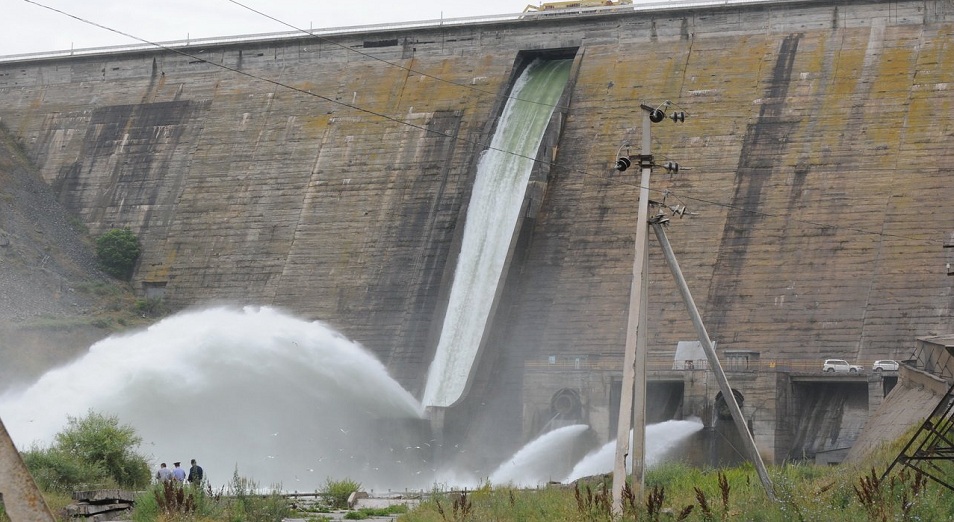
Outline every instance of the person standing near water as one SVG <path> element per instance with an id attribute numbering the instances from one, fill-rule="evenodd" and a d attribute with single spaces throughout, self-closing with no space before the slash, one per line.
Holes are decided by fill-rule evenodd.
<path id="1" fill-rule="evenodd" d="M 191 465 L 188 476 L 188 482 L 194 485 L 201 485 L 203 479 L 204 473 L 203 469 L 197 464 L 195 459 L 191 459 Z"/>
<path id="2" fill-rule="evenodd" d="M 156 474 L 156 479 L 161 483 L 167 482 L 173 478 L 173 474 L 171 470 L 167 467 L 166 463 L 162 462 L 160 467 Z"/>
<path id="3" fill-rule="evenodd" d="M 180 467 L 180 462 L 174 462 L 174 468 L 172 471 L 173 477 L 176 481 L 180 482 L 184 482 L 186 478 L 186 474 L 184 469 Z"/>

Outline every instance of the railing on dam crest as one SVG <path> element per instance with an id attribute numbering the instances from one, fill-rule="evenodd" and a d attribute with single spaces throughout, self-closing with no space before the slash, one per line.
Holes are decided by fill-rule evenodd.
<path id="1" fill-rule="evenodd" d="M 784 0 L 674 0 L 642 2 L 637 4 L 618 6 L 592 7 L 517 13 L 385 23 L 251 34 L 153 42 L 133 36 L 139 42 L 130 44 L 20 54 L 0 56 L 0 63 L 110 54 L 149 50 L 158 48 L 185 51 L 190 48 L 215 46 L 225 44 L 288 40 L 312 37 L 330 37 L 354 34 L 460 26 L 507 22 L 522 22 L 531 23 L 538 20 L 556 17 L 573 17 L 605 15 L 639 12 L 660 12 L 693 8 L 722 7 L 730 5 L 761 4 L 771 5 L 790 3 Z"/>

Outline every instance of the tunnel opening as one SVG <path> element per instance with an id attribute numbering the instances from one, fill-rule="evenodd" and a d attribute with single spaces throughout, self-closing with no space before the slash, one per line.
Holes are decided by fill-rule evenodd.
<path id="1" fill-rule="evenodd" d="M 682 380 L 678 381 L 653 381 L 647 382 L 646 389 L 647 398 L 646 403 L 646 424 L 654 424 L 671 420 L 683 419 L 682 411 L 685 392 L 685 386 Z M 619 408 L 622 385 L 621 380 L 615 378 L 610 391 L 609 425 L 608 433 L 617 433 Z"/>
<path id="2" fill-rule="evenodd" d="M 793 417 L 791 426 L 793 443 L 789 453 L 789 460 L 813 461 L 831 464 L 840 462 L 861 433 L 868 418 L 869 402 L 868 381 L 855 382 L 849 381 L 827 383 L 812 382 L 800 383 L 793 383 Z"/>
<path id="3" fill-rule="evenodd" d="M 882 392 L 884 397 L 887 397 L 890 392 L 894 389 L 898 382 L 898 375 L 881 375 Z"/>

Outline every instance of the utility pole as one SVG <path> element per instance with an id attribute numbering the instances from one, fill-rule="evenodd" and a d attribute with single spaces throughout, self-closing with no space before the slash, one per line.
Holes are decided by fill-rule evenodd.
<path id="1" fill-rule="evenodd" d="M 708 335 L 662 227 L 669 220 L 659 215 L 650 220 L 648 213 L 650 176 L 654 163 L 650 150 L 651 140 L 651 124 L 662 121 L 671 102 L 667 101 L 657 109 L 643 104 L 642 147 L 640 155 L 618 157 L 616 170 L 625 171 L 636 158 L 642 170 L 639 195 L 633 276 L 631 288 L 616 447 L 613 475 L 613 511 L 617 516 L 623 513 L 622 493 L 626 483 L 626 459 L 632 448 L 632 491 L 637 500 L 643 497 L 645 467 L 646 375 L 647 346 L 648 256 L 648 227 L 652 226 L 661 245 L 708 360 L 750 458 L 755 466 L 767 495 L 772 501 L 776 500 L 772 483 L 717 356 L 714 345 Z M 685 112 L 676 112 L 668 116 L 675 122 L 685 121 Z M 665 166 L 667 171 L 678 172 L 679 164 L 669 162 Z M 632 442 L 629 434 L 632 422 Z"/>
<path id="2" fill-rule="evenodd" d="M 1 419 L 0 421 L 0 501 L 11 520 L 18 521 L 54 522 L 55 518 L 46 503 L 32 476 L 23 462 Z"/>
<path id="3" fill-rule="evenodd" d="M 724 399 L 729 408 L 734 422 L 749 458 L 755 467 L 761 482 L 770 500 L 776 501 L 773 485 L 750 432 L 745 422 L 743 415 L 716 353 L 714 345 L 709 337 L 674 254 L 663 227 L 669 219 L 653 219 L 651 224 L 664 253 L 668 265 L 676 282 L 709 363 L 710 369 L 714 372 Z"/>
<path id="4" fill-rule="evenodd" d="M 653 159 L 651 152 L 651 125 L 665 119 L 665 110 L 641 104 L 640 108 L 643 112 L 641 155 L 618 157 L 616 170 L 625 171 L 636 158 L 642 171 L 639 193 L 633 274 L 631 287 L 619 412 L 613 478 L 613 509 L 616 514 L 622 513 L 622 494 L 626 481 L 626 459 L 632 447 L 632 489 L 637 498 L 641 498 L 644 482 L 646 396 L 647 314 L 646 305 L 648 293 L 648 222 L 649 188 Z M 685 114 L 680 112 L 672 115 L 673 122 L 684 120 Z M 630 444 L 630 428 L 632 424 L 632 446 Z M 668 108 L 670 102 L 666 101 L 662 107 Z"/>

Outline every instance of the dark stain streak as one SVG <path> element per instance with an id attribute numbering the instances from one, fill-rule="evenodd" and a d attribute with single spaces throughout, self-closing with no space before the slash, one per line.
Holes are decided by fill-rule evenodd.
<path id="1" fill-rule="evenodd" d="M 720 331 L 724 325 L 728 312 L 736 298 L 734 291 L 743 271 L 753 229 L 758 225 L 762 215 L 751 210 L 762 208 L 763 188 L 774 172 L 777 159 L 782 156 L 788 145 L 790 135 L 795 129 L 796 122 L 783 120 L 783 114 L 799 42 L 802 35 L 793 33 L 782 41 L 769 84 L 764 95 L 758 119 L 747 127 L 735 180 L 736 188 L 726 220 L 718 256 L 710 283 L 708 299 L 709 304 L 704 321 L 712 331 Z"/>

